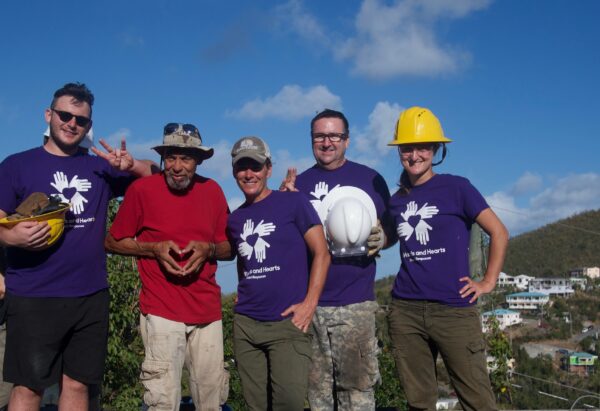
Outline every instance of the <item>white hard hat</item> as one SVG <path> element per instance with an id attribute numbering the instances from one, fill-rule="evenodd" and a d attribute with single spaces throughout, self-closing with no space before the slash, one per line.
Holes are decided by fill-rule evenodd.
<path id="1" fill-rule="evenodd" d="M 94 146 L 93 141 L 93 130 L 91 127 L 90 129 L 79 144 L 80 147 L 85 149 L 89 149 Z M 44 144 L 46 140 L 46 139 L 50 137 L 50 128 L 49 125 L 44 133 Z"/>
<path id="2" fill-rule="evenodd" d="M 351 196 L 346 196 L 336 201 L 328 212 L 326 217 L 325 226 L 330 252 L 337 257 L 364 255 L 368 253 L 367 242 L 372 227 L 377 224 L 376 215 L 373 216 L 363 198 L 358 198 Z M 369 203 L 374 205 L 371 199 L 367 196 Z"/>

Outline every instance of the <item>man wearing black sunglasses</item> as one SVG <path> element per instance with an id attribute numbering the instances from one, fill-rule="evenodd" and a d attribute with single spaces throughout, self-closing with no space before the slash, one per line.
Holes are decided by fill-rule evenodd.
<path id="1" fill-rule="evenodd" d="M 183 365 L 188 369 L 190 377 L 189 389 L 197 410 L 217 411 L 227 398 L 228 373 L 224 370 L 220 288 L 216 282 L 217 260 L 231 259 L 231 248 L 226 235 L 226 224 L 229 211 L 224 194 L 216 182 L 196 174 L 197 165 L 213 156 L 213 149 L 203 145 L 199 130 L 192 124 L 168 123 L 164 128 L 163 144 L 154 148 L 160 155 L 164 167 L 162 173 L 138 180 L 130 186 L 104 244 L 110 252 L 137 257 L 142 287 L 140 294 L 140 328 L 145 350 L 145 358 L 142 366 L 141 379 L 145 388 L 144 401 L 150 411 L 163 410 L 178 410 L 181 398 L 181 382 Z"/>
<path id="2" fill-rule="evenodd" d="M 4 368 L 5 379 L 15 384 L 10 399 L 11 410 L 28 410 L 39 409 L 42 394 L 46 388 L 57 383 L 61 384 L 60 409 L 87 410 L 89 388 L 101 385 L 107 346 L 109 297 L 103 243 L 109 199 L 122 195 L 133 177 L 151 174 L 151 163 L 134 159 L 127 151 L 124 140 L 118 150 L 101 141 L 107 153 L 91 148 L 96 156 L 90 155 L 78 146 L 92 126 L 92 107 L 95 97 L 83 83 L 69 83 L 56 91 L 50 107 L 44 114 L 50 129 L 49 137 L 43 146 L 7 157 L 0 165 L 0 218 L 12 212 L 30 193 L 39 192 L 56 196 L 72 205 L 65 218 L 65 232 L 55 244 L 48 246 L 50 228 L 47 223 L 21 222 L 10 228 L 0 226 L 0 245 L 6 247 L 7 260 L 6 277 L 6 299 L 8 307 L 6 357 Z"/>

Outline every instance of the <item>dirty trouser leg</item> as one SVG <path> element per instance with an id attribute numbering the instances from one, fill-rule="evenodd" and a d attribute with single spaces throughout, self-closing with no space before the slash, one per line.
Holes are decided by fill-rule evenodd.
<path id="1" fill-rule="evenodd" d="M 493 411 L 497 410 L 487 370 L 485 354 L 485 346 L 478 309 L 474 306 L 468 307 L 452 307 L 441 304 L 430 304 L 429 317 L 431 321 L 430 334 L 435 341 L 446 366 L 452 384 L 456 392 L 462 407 L 466 411 Z"/>
<path id="2" fill-rule="evenodd" d="M 312 362 L 309 377 L 309 388 L 308 395 L 310 406 L 312 411 L 318 411 L 333 410 L 335 405 L 334 390 L 334 375 L 333 360 L 331 352 L 331 343 L 327 326 L 330 308 L 328 307 L 317 307 L 316 311 L 313 318 L 314 336 L 312 340 Z"/>
<path id="3" fill-rule="evenodd" d="M 190 374 L 190 391 L 197 411 L 218 411 L 221 405 L 226 401 L 228 392 L 228 373 L 224 368 L 222 320 L 202 325 L 186 325 L 187 338 L 185 364 Z"/>
<path id="4" fill-rule="evenodd" d="M 380 379 L 377 356 L 378 352 L 377 340 L 375 334 L 375 313 L 377 309 L 377 303 L 373 301 L 366 302 L 339 307 L 318 307 L 317 312 L 319 316 L 320 327 L 327 330 L 328 339 L 323 342 L 329 345 L 333 367 L 334 387 L 336 393 L 331 396 L 336 398 L 339 410 L 350 410 L 359 411 L 375 409 L 374 386 Z M 320 403 L 314 395 L 308 394 L 312 410 L 334 410 L 333 406 L 328 404 Z M 311 373 L 311 387 L 318 392 L 315 386 L 318 382 Z"/>
<path id="5" fill-rule="evenodd" d="M 393 299 L 388 317 L 390 338 L 392 342 L 393 352 L 400 381 L 404 389 L 410 410 L 435 411 L 438 393 L 437 386 L 436 364 L 437 350 L 426 329 L 426 301 Z"/>
<path id="6" fill-rule="evenodd" d="M 185 358 L 186 334 L 186 324 L 168 320 L 158 316 L 150 315 L 140 315 L 140 322 L 141 333 L 145 349 L 145 356 L 142 366 L 140 377 L 145 389 L 143 400 L 149 411 L 175 411 L 179 410 L 181 398 L 181 376 Z"/>

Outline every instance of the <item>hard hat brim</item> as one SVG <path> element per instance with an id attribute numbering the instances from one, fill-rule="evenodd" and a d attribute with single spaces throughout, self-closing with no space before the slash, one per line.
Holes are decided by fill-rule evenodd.
<path id="1" fill-rule="evenodd" d="M 43 214 L 35 216 L 28 217 L 24 217 L 19 219 L 14 220 L 10 220 L 6 217 L 0 219 L 0 224 L 9 228 L 20 222 L 33 221 L 39 221 L 37 222 L 47 221 L 53 219 L 64 219 L 65 212 L 70 208 L 70 204 L 66 203 L 62 203 L 59 209 Z"/>
<path id="2" fill-rule="evenodd" d="M 387 143 L 388 146 L 411 145 L 416 144 L 439 143 L 450 143 L 454 140 L 444 137 L 438 137 L 440 138 L 424 139 L 418 139 L 420 140 L 415 139 L 414 141 L 401 141 L 397 139 Z"/>

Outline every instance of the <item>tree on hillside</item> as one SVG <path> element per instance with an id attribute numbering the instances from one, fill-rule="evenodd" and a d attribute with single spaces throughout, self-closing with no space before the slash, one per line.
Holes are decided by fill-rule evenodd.
<path id="1" fill-rule="evenodd" d="M 138 326 L 139 318 L 138 298 L 140 286 L 139 276 L 134 258 L 110 254 L 107 258 L 107 268 L 111 299 L 110 304 L 108 350 L 105 369 L 102 393 L 102 405 L 104 410 L 127 411 L 139 409 L 141 404 L 143 389 L 139 381 L 140 364 L 143 358 L 144 350 Z M 109 227 L 112 222 L 119 206 L 118 200 L 112 200 L 109 206 Z"/>
<path id="2" fill-rule="evenodd" d="M 506 335 L 500 328 L 500 324 L 495 316 L 491 316 L 487 321 L 488 331 L 486 334 L 486 340 L 488 348 L 488 353 L 493 359 L 491 365 L 492 370 L 490 376 L 492 387 L 498 399 L 505 398 L 512 404 L 509 376 L 510 366 L 510 362 L 512 358 L 512 352 L 509 341 Z"/>

